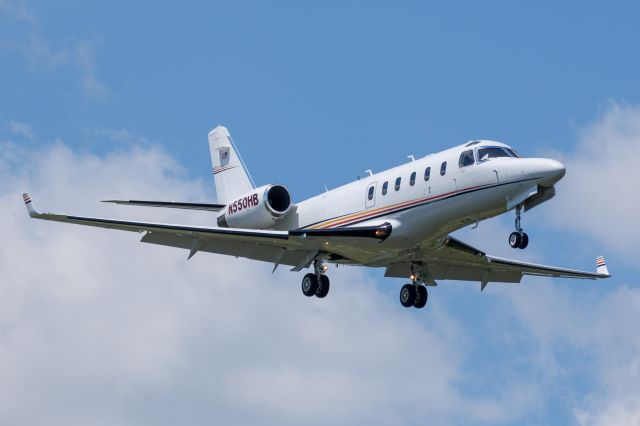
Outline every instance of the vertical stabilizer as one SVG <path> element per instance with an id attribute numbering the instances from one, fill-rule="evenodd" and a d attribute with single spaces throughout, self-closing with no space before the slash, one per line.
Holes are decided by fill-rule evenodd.
<path id="1" fill-rule="evenodd" d="M 249 191 L 255 187 L 243 163 L 241 158 L 232 141 L 228 130 L 223 126 L 218 126 L 209 133 L 208 138 L 218 203 L 225 204 L 229 203 L 234 198 Z"/>

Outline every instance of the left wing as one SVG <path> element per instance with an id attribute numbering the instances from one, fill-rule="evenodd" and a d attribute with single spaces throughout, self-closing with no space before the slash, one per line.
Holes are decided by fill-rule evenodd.
<path id="1" fill-rule="evenodd" d="M 320 251 L 327 252 L 326 246 L 339 248 L 346 246 L 355 239 L 372 239 L 382 241 L 390 235 L 392 229 L 389 223 L 378 226 L 368 226 L 322 230 L 301 230 L 281 231 L 197 226 L 133 221 L 77 216 L 38 212 L 34 207 L 30 196 L 25 193 L 23 198 L 29 214 L 32 218 L 134 232 L 144 232 L 142 242 L 181 248 L 190 250 L 189 258 L 199 251 L 216 253 L 293 266 L 300 269 L 308 266 Z"/>
<path id="2" fill-rule="evenodd" d="M 439 247 L 422 254 L 424 267 L 433 280 L 451 280 L 476 281 L 482 284 L 482 290 L 490 282 L 519 283 L 524 275 L 586 279 L 600 279 L 610 277 L 603 257 L 597 259 L 597 272 L 589 272 L 543 265 L 507 259 L 489 255 L 451 236 L 447 236 Z M 411 264 L 406 262 L 399 262 L 388 266 L 385 275 L 393 277 L 408 277 L 411 273 Z"/>

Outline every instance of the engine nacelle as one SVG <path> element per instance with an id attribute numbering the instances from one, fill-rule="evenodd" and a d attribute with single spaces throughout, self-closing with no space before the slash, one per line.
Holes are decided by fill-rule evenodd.
<path id="1" fill-rule="evenodd" d="M 292 205 L 289 191 L 283 185 L 265 185 L 240 196 L 220 211 L 217 217 L 218 226 L 222 227 L 243 228 L 264 229 L 269 228 L 288 214 Z"/>

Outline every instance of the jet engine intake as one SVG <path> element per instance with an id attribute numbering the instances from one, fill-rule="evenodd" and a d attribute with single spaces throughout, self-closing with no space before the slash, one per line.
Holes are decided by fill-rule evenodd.
<path id="1" fill-rule="evenodd" d="M 286 216 L 290 211 L 292 206 L 290 193 L 284 186 L 276 184 L 261 186 L 238 197 L 231 202 L 218 214 L 217 219 L 218 226 L 223 227 L 261 229 L 266 229 L 271 227 L 277 222 Z"/>

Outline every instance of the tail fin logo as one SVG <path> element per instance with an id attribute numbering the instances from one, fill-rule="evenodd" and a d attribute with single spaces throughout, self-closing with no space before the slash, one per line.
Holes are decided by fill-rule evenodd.
<path id="1" fill-rule="evenodd" d="M 223 167 L 229 164 L 229 147 L 225 147 L 221 149 L 220 148 L 219 153 L 220 167 Z"/>

